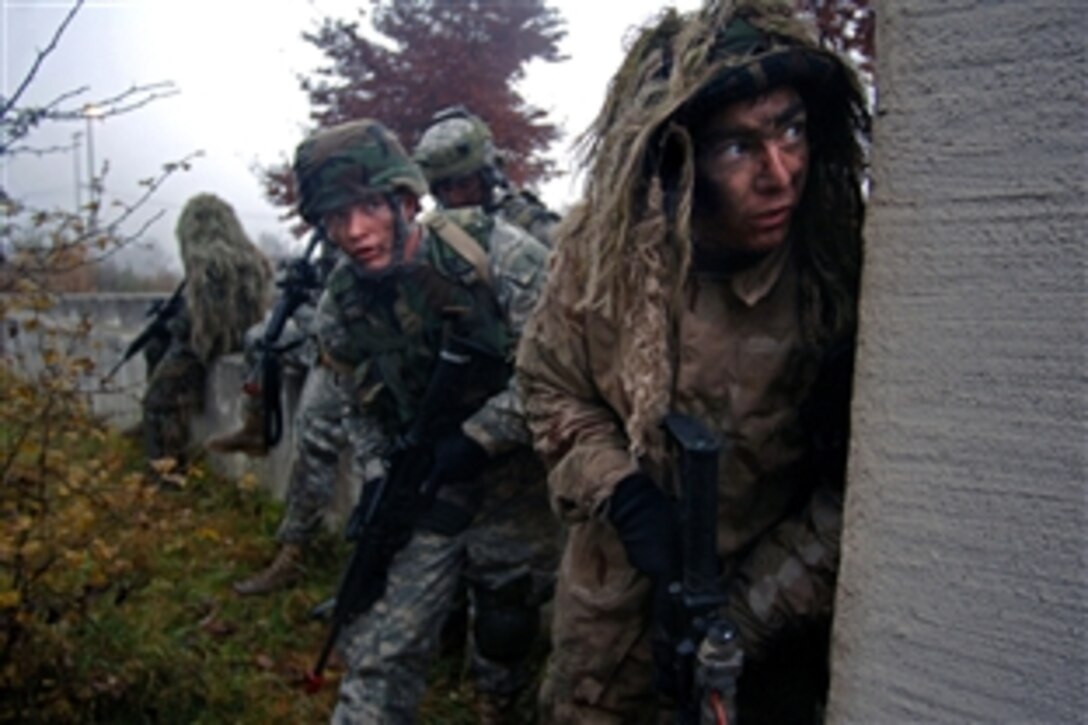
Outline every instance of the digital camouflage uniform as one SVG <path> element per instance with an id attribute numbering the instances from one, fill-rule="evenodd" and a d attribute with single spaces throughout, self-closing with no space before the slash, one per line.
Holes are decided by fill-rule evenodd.
<path id="1" fill-rule="evenodd" d="M 432 523 L 426 515 L 412 539 L 393 561 L 385 596 L 346 630 L 340 642 L 350 667 L 341 687 L 335 722 L 410 722 L 424 690 L 426 670 L 462 575 L 472 582 L 471 598 L 505 590 L 535 605 L 548 589 L 555 562 L 556 529 L 546 503 L 542 471 L 530 449 L 516 391 L 511 386 L 494 396 L 463 424 L 463 429 L 495 456 L 472 482 L 439 489 L 439 507 L 464 512 L 466 521 L 450 526 L 449 516 Z M 375 310 L 375 302 L 343 302 L 336 288 L 351 274 L 350 262 L 335 273 L 323 309 L 329 320 L 322 320 L 322 350 L 352 373 L 339 373 L 384 423 L 383 429 L 390 432 L 408 423 L 426 385 L 438 348 L 436 339 L 408 339 L 409 346 L 388 336 L 396 328 L 415 329 L 412 323 L 382 325 L 362 314 L 353 322 L 344 309 Z M 490 286 L 479 282 L 471 265 L 457 255 L 433 232 L 428 233 L 420 256 L 427 262 L 475 292 L 464 299 L 490 315 L 501 326 L 505 337 L 518 334 L 534 303 L 543 277 L 544 249 L 523 232 L 475 209 L 444 213 L 489 251 Z M 470 672 L 480 692 L 511 694 L 528 684 L 524 663 L 492 662 L 472 646 Z M 381 331 L 387 354 L 358 349 L 362 327 Z M 405 395 L 387 395 L 390 370 L 401 371 Z M 410 285 L 396 297 L 410 299 L 415 285 Z M 432 338 L 440 320 L 431 320 Z"/>
<path id="2" fill-rule="evenodd" d="M 382 599 L 343 631 L 339 643 L 349 667 L 341 686 L 334 722 L 412 722 L 424 689 L 426 670 L 461 577 L 469 578 L 473 614 L 528 610 L 536 624 L 540 600 L 548 590 L 555 562 L 555 524 L 548 510 L 541 468 L 529 446 L 520 403 L 509 371 L 515 341 L 535 302 L 544 277 L 545 248 L 522 231 L 475 208 L 435 214 L 418 228 L 423 234 L 413 259 L 401 260 L 376 273 L 347 258 L 338 264 L 330 277 L 318 311 L 318 333 L 322 357 L 350 405 L 349 428 L 382 435 L 365 476 L 381 465 L 394 440 L 418 425 L 422 406 L 436 397 L 426 395 L 447 333 L 498 359 L 508 370 L 479 380 L 498 390 L 484 390 L 476 383 L 463 383 L 440 395 L 442 407 L 454 405 L 472 412 L 451 432 L 469 439 L 489 455 L 478 472 L 440 487 L 434 505 L 422 513 L 410 541 L 393 559 Z M 359 121 L 320 132 L 299 146 L 295 161 L 303 218 L 318 224 L 323 215 L 354 203 L 362 194 L 387 193 L 391 208 L 398 208 L 391 195 L 397 189 L 419 196 L 426 189 L 422 177 L 389 132 L 374 121 Z M 522 629 L 521 636 L 499 648 L 472 648 L 470 670 L 480 691 L 513 692 L 527 684 L 525 668 L 510 663 L 526 656 L 533 634 Z M 399 219 L 395 260 L 403 253 L 404 238 L 414 230 Z"/>
<path id="3" fill-rule="evenodd" d="M 293 426 L 295 448 L 286 497 L 286 509 L 275 538 L 282 544 L 307 545 L 318 530 L 333 499 L 339 477 L 339 453 L 348 447 L 359 453 L 352 457 L 353 472 L 359 476 L 372 447 L 368 439 L 350 435 L 346 421 L 351 412 L 350 404 L 328 370 L 320 365 L 315 323 L 318 299 L 332 265 L 340 256 L 338 251 L 325 249 L 316 264 L 320 288 L 311 291 L 309 298 L 292 313 L 276 343 L 280 361 L 285 367 L 295 370 L 303 379 Z M 262 395 L 261 344 L 269 319 L 267 315 L 264 320 L 247 331 L 245 357 L 253 394 L 246 393 L 243 397 L 244 416 L 251 416 L 263 425 L 265 412 Z"/>
<path id="4" fill-rule="evenodd" d="M 715 4 L 685 17 L 669 13 L 636 41 L 597 123 L 597 164 L 567 237 L 563 235 L 541 306 L 526 328 L 517 360 L 533 440 L 549 468 L 550 503 L 569 525 L 556 594 L 551 656 L 540 697 L 543 722 L 626 723 L 667 721 L 653 686 L 651 581 L 634 568 L 607 513 L 617 484 L 640 470 L 671 494 L 680 489 L 659 427 L 665 411 L 688 413 L 706 424 L 723 442 L 719 468 L 718 547 L 729 595 L 724 614 L 737 625 L 746 661 L 739 692 L 740 722 L 807 722 L 815 720 L 838 561 L 849 378 L 850 346 L 860 244 L 859 163 L 852 117 L 861 98 L 842 61 L 813 47 L 792 19 L 792 7 L 759 1 Z M 796 214 L 790 241 L 752 266 L 731 268 L 669 252 L 670 245 L 689 245 L 678 199 L 690 198 L 693 184 L 679 157 L 663 163 L 666 132 L 679 141 L 678 157 L 692 149 L 675 124 L 785 81 L 841 104 L 840 186 L 826 193 L 829 212 L 810 217 L 803 206 Z M 818 224 L 844 223 L 841 279 L 847 288 L 843 325 L 827 324 L 828 290 L 812 267 L 813 245 L 829 243 Z M 812 185 L 834 183 L 820 164 L 834 153 L 818 128 L 827 118 L 809 104 L 813 157 L 806 194 L 821 194 Z M 628 164 L 640 174 L 658 164 L 654 178 L 618 178 L 614 160 L 649 159 L 644 165 Z M 828 386 L 817 382 L 834 358 L 835 399 L 815 402 Z M 607 262 L 615 263 L 614 286 L 592 287 Z M 612 260 L 593 255 L 615 240 Z M 632 215 L 628 219 L 604 216 L 616 208 Z M 586 295 L 596 289 L 617 295 L 611 299 Z M 704 64 L 681 65 L 680 59 L 702 58 Z"/>
<path id="5" fill-rule="evenodd" d="M 508 222 L 525 230 L 549 249 L 552 245 L 554 231 L 559 219 L 558 215 L 548 209 L 537 196 L 528 191 L 513 188 L 501 171 L 500 155 L 494 144 L 492 133 L 485 122 L 462 106 L 454 106 L 436 113 L 430 125 L 423 133 L 413 153 L 413 158 L 419 165 L 434 193 L 435 188 L 448 180 L 478 175 L 485 195 L 482 205 L 487 214 L 496 214 Z"/>
<path id="6" fill-rule="evenodd" d="M 538 197 L 525 190 L 503 190 L 494 204 L 494 212 L 510 223 L 527 231 L 535 238 L 549 248 L 552 246 L 556 227 L 559 221 L 558 215 L 548 209 Z"/>

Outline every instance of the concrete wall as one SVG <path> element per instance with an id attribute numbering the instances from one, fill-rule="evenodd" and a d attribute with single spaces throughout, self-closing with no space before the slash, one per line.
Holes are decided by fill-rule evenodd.
<path id="1" fill-rule="evenodd" d="M 59 295 L 53 307 L 39 314 L 25 311 L 11 312 L 0 327 L 0 354 L 16 368 L 32 375 L 41 369 L 43 351 L 51 347 L 75 356 L 87 356 L 94 364 L 94 369 L 78 381 L 81 390 L 85 392 L 93 412 L 116 427 L 123 428 L 139 421 L 139 402 L 142 395 L 146 377 L 142 356 L 138 355 L 121 367 L 106 385 L 101 379 L 122 357 L 130 341 L 139 334 L 146 322 L 146 313 L 151 304 L 165 296 L 156 294 L 104 294 L 90 293 Z M 84 322 L 91 325 L 89 335 L 80 331 Z"/>
<path id="2" fill-rule="evenodd" d="M 888 0 L 877 5 L 879 106 L 875 128 L 874 185 L 869 221 L 842 570 L 834 635 L 831 723 L 1088 722 L 1088 285 L 1085 272 L 1088 253 L 1088 105 L 1086 97 L 1086 7 L 1078 2 Z"/>

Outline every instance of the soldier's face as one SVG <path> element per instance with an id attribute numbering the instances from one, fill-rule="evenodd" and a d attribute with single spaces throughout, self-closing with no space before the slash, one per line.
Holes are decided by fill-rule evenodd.
<path id="1" fill-rule="evenodd" d="M 376 272 L 385 269 L 393 263 L 393 251 L 395 236 L 395 222 L 392 210 L 384 197 L 377 193 L 363 197 L 351 204 L 326 215 L 323 222 L 327 235 L 342 250 L 367 270 Z"/>
<path id="2" fill-rule="evenodd" d="M 480 206 L 485 204 L 487 197 L 485 186 L 479 172 L 467 175 L 443 180 L 435 184 L 433 191 L 440 204 L 447 209 L 453 209 L 468 206 Z"/>
<path id="3" fill-rule="evenodd" d="M 700 241 L 730 252 L 747 253 L 765 253 L 779 247 L 786 239 L 806 181 L 809 159 L 805 104 L 797 91 L 790 87 L 780 87 L 756 98 L 731 103 L 712 113 L 696 132 L 696 180 L 695 225 Z"/>

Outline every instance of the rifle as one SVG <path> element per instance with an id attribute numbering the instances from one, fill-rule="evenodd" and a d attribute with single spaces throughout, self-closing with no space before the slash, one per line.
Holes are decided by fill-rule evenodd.
<path id="1" fill-rule="evenodd" d="M 101 380 L 100 385 L 105 386 L 128 361 L 137 354 L 155 337 L 169 336 L 169 332 L 166 326 L 170 319 L 177 315 L 184 303 L 183 294 L 187 281 L 183 278 L 170 297 L 165 300 L 157 300 L 150 305 L 144 317 L 151 318 L 137 337 L 130 342 L 121 358 Z"/>
<path id="2" fill-rule="evenodd" d="M 261 374 L 260 392 L 264 411 L 264 441 L 267 448 L 271 448 L 279 442 L 283 431 L 283 413 L 280 398 L 282 370 L 279 355 L 285 350 L 276 345 L 289 318 L 309 297 L 311 291 L 322 286 L 316 271 L 309 259 L 321 238 L 318 233 L 314 233 L 301 257 L 290 260 L 285 267 L 284 275 L 275 283 L 282 291 L 271 311 L 269 320 L 258 343 L 259 367 Z"/>
<path id="3" fill-rule="evenodd" d="M 334 599 L 329 605 L 332 610 L 329 631 L 314 668 L 305 675 L 305 689 L 315 694 L 323 684 L 322 672 L 343 627 L 372 607 L 384 594 L 389 567 L 394 556 L 411 538 L 415 521 L 434 502 L 438 482 L 431 474 L 433 463 L 433 443 L 442 435 L 455 430 L 477 408 L 467 403 L 451 404 L 451 400 L 464 400 L 463 390 L 472 390 L 476 397 L 488 397 L 505 385 L 510 373 L 509 366 L 490 352 L 481 350 L 465 340 L 449 334 L 447 326 L 445 340 L 418 414 L 408 432 L 396 440 L 388 457 L 388 472 L 386 476 L 366 482 L 346 527 L 345 539 L 356 543 Z"/>
<path id="4" fill-rule="evenodd" d="M 736 627 L 719 613 L 727 599 L 717 553 L 717 492 L 720 443 L 703 424 L 691 416 L 671 412 L 663 421 L 669 440 L 679 448 L 679 474 L 683 490 L 678 520 L 682 534 L 682 573 L 680 581 L 670 583 L 668 610 L 656 633 L 670 651 L 671 669 L 665 673 L 667 689 L 675 694 L 677 705 L 677 722 L 681 725 L 736 725 L 735 699 L 736 684 L 743 662 Z"/>

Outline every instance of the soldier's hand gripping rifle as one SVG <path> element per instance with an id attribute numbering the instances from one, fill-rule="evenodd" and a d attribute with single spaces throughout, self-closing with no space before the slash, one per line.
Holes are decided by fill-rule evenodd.
<path id="1" fill-rule="evenodd" d="M 457 430 L 477 406 L 465 403 L 466 398 L 482 401 L 506 385 L 511 372 L 509 364 L 464 340 L 448 334 L 417 416 L 410 430 L 396 441 L 388 458 L 388 471 L 385 477 L 366 482 L 358 502 L 349 519 L 345 536 L 356 544 L 335 596 L 328 634 L 313 670 L 306 674 L 305 687 L 309 693 L 316 693 L 323 684 L 323 671 L 343 627 L 371 608 L 384 593 L 392 557 L 410 541 L 416 520 L 434 501 L 439 481 L 432 475 L 434 442 L 443 435 Z"/>
<path id="2" fill-rule="evenodd" d="M 261 381 L 259 393 L 262 399 L 264 414 L 264 445 L 270 449 L 278 443 L 283 431 L 283 413 L 280 398 L 282 370 L 280 356 L 284 349 L 276 345 L 287 322 L 297 309 L 310 298 L 311 293 L 321 285 L 317 272 L 310 258 L 320 239 L 319 233 L 314 232 L 302 256 L 288 261 L 283 275 L 275 284 L 281 290 L 258 344 Z"/>
<path id="3" fill-rule="evenodd" d="M 119 370 L 133 357 L 143 350 L 149 342 L 158 337 L 169 337 L 170 333 L 167 326 L 168 322 L 179 313 L 184 303 L 183 295 L 187 280 L 183 278 L 169 298 L 165 300 L 156 300 L 148 309 L 145 316 L 149 319 L 142 331 L 129 343 L 120 359 L 102 379 L 100 384 L 104 386 L 109 383 Z"/>
<path id="4" fill-rule="evenodd" d="M 683 725 L 736 725 L 735 691 L 743 660 L 735 626 L 720 614 L 726 599 L 726 591 L 717 554 L 717 495 L 720 443 L 697 419 L 673 412 L 665 417 L 664 425 L 669 439 L 678 449 L 681 486 L 679 521 L 682 534 L 682 580 L 670 584 L 668 613 L 664 620 L 657 623 L 662 645 L 670 649 L 669 690 L 675 694 L 677 705 L 677 722 Z"/>

